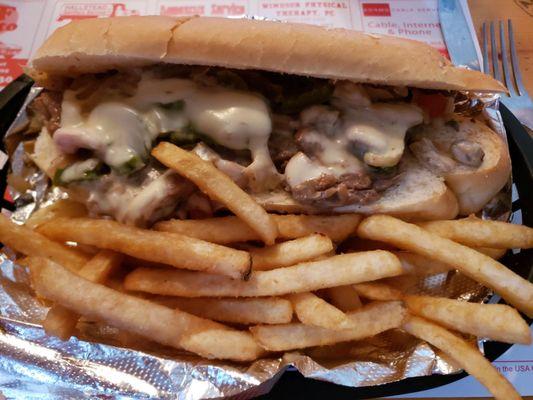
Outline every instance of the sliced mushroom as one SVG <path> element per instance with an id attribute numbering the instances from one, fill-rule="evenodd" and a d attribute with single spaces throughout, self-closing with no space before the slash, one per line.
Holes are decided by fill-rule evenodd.
<path id="1" fill-rule="evenodd" d="M 461 163 L 475 168 L 479 167 L 482 163 L 485 155 L 483 150 L 481 146 L 477 143 L 472 141 L 462 139 L 454 142 L 451 147 L 451 152 L 454 159 Z"/>
<path id="2" fill-rule="evenodd" d="M 410 149 L 420 163 L 433 172 L 437 173 L 439 175 L 450 172 L 457 165 L 454 160 L 441 152 L 436 148 L 432 141 L 427 138 L 422 138 L 408 145 Z"/>

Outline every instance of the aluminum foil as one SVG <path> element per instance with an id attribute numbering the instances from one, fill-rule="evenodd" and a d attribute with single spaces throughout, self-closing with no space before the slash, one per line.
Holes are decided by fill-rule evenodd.
<path id="1" fill-rule="evenodd" d="M 75 398 L 194 399 L 233 396 L 248 398 L 267 392 L 286 368 L 296 368 L 306 377 L 354 387 L 377 385 L 417 376 L 458 373 L 459 369 L 454 363 L 427 344 L 399 330 L 392 330 L 366 340 L 287 353 L 280 357 L 263 359 L 249 364 L 238 364 L 203 360 L 193 355 L 159 346 L 102 324 L 81 320 L 78 334 L 67 342 L 46 335 L 40 325 L 48 308 L 35 297 L 31 289 L 28 269 L 17 264 L 14 254 L 8 249 L 3 249 L 4 253 L 0 257 L 0 392 L 8 398 L 42 399 Z M 5 138 L 12 142 L 11 166 L 15 172 L 26 175 L 31 187 L 23 193 L 10 189 L 16 205 L 11 219 L 22 224 L 36 209 L 66 196 L 61 190 L 49 188 L 45 175 L 27 165 L 21 143 L 16 143 L 18 133 L 27 119 L 23 108 Z M 400 280 L 404 290 L 410 293 L 423 293 L 478 302 L 486 301 L 491 296 L 488 289 L 455 271 L 421 278 L 406 276 Z M 464 99 L 464 109 L 468 111 L 483 105 L 485 115 L 494 129 L 504 137 L 505 133 L 501 117 L 497 111 L 497 96 L 486 96 L 477 100 Z M 508 219 L 511 208 L 510 184 L 482 211 L 483 218 Z M 33 88 L 26 104 L 39 93 L 40 88 Z M 474 340 L 483 351 L 483 339 L 469 338 Z"/>

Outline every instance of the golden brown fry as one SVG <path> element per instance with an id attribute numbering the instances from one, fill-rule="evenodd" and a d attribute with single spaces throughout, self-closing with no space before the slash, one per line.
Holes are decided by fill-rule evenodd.
<path id="1" fill-rule="evenodd" d="M 319 256 L 327 253 L 333 250 L 333 244 L 330 239 L 325 236 L 319 234 L 315 234 L 306 237 L 300 238 L 266 247 L 250 250 L 252 258 L 252 267 L 254 271 L 262 271 L 294 265 L 298 263 L 314 259 Z"/>
<path id="2" fill-rule="evenodd" d="M 473 249 L 490 257 L 497 260 L 504 256 L 508 249 L 504 249 L 485 247 L 473 247 Z"/>
<path id="3" fill-rule="evenodd" d="M 214 243 L 223 244 L 256 240 L 261 238 L 249 226 L 235 216 L 193 220 L 170 220 L 157 223 L 153 229 L 184 234 Z M 303 215 L 278 215 L 270 214 L 278 226 L 279 234 L 278 238 L 285 239 L 295 239 L 317 233 L 325 235 L 335 242 L 340 242 L 354 232 L 361 219 L 360 215 L 349 214 L 333 216 Z"/>
<path id="4" fill-rule="evenodd" d="M 362 305 L 361 301 L 358 294 L 354 289 L 352 285 L 345 285 L 343 286 L 332 287 L 327 289 L 326 288 L 327 296 L 332 304 L 339 309 L 344 312 L 353 311 L 361 307 Z"/>
<path id="5" fill-rule="evenodd" d="M 496 399 L 505 400 L 521 400 L 520 396 L 511 385 L 478 350 L 462 339 L 451 333 L 445 329 L 424 319 L 419 317 L 411 316 L 404 323 L 402 328 L 414 336 L 426 341 L 441 350 L 457 362 L 460 366 L 477 379 L 494 395 Z"/>
<path id="6" fill-rule="evenodd" d="M 434 321 L 447 328 L 485 338 L 510 343 L 531 344 L 531 337 L 529 327 L 514 308 L 499 304 L 478 304 L 453 299 L 408 295 L 404 297 L 405 304 L 412 313 Z"/>
<path id="7" fill-rule="evenodd" d="M 250 330 L 259 344 L 267 350 L 276 351 L 282 351 L 315 346 L 322 346 L 340 342 L 363 339 L 393 328 L 399 327 L 403 322 L 406 312 L 401 302 L 377 302 L 366 305 L 359 309 L 347 314 L 353 328 L 338 330 L 332 330 L 319 327 L 295 323 L 280 325 L 263 325 L 251 327 Z"/>
<path id="8" fill-rule="evenodd" d="M 18 252 L 28 256 L 37 256 L 46 258 L 54 261 L 72 270 L 78 270 L 89 260 L 88 256 L 76 250 L 55 242 L 44 236 L 24 226 L 17 225 L 12 222 L 4 215 L 0 215 L 0 242 Z"/>
<path id="9" fill-rule="evenodd" d="M 502 249 L 523 248 L 525 249 L 533 247 L 533 229 L 526 226 L 497 221 L 482 220 L 472 216 L 464 219 L 445 221 L 434 221 L 419 223 L 422 228 L 440 236 L 471 247 L 481 246 Z"/>
<path id="10" fill-rule="evenodd" d="M 293 312 L 293 308 L 290 301 L 282 298 L 270 297 L 270 298 L 232 299 L 220 298 L 222 299 L 204 298 L 188 298 L 161 296 L 158 296 L 150 300 L 169 307 L 177 308 L 203 318 L 211 319 L 224 322 L 229 322 L 243 324 L 274 324 L 287 323 L 292 320 Z"/>
<path id="11" fill-rule="evenodd" d="M 432 275 L 450 271 L 451 270 L 455 269 L 453 266 L 437 260 L 418 254 L 406 251 L 392 251 L 400 260 L 406 274 L 421 275 Z M 505 249 L 482 248 L 478 247 L 473 249 L 495 259 L 501 258 L 506 251 Z"/>
<path id="12" fill-rule="evenodd" d="M 296 238 L 306 236 L 315 233 L 319 233 L 325 235 L 335 242 L 339 242 L 355 232 L 357 226 L 362 219 L 361 215 L 349 214 L 332 216 L 308 215 L 275 215 L 274 219 L 277 223 L 281 238 Z"/>
<path id="13" fill-rule="evenodd" d="M 77 272 L 79 276 L 92 282 L 98 283 L 102 283 L 106 281 L 111 272 L 118 268 L 123 260 L 124 256 L 121 254 L 108 250 L 101 250 L 86 264 Z"/>
<path id="14" fill-rule="evenodd" d="M 487 256 L 467 247 L 424 230 L 416 225 L 404 222 L 393 217 L 381 215 L 376 215 L 363 220 L 358 229 L 358 234 L 362 237 L 388 242 L 400 248 L 420 254 L 451 265 L 473 279 L 493 289 L 511 304 L 529 316 L 533 316 L 533 284 L 522 278 L 498 262 Z"/>
<path id="15" fill-rule="evenodd" d="M 403 296 L 402 292 L 384 283 L 378 282 L 366 282 L 352 285 L 353 287 L 360 296 L 372 300 L 380 300 L 384 301 L 389 300 L 401 300 Z"/>
<path id="16" fill-rule="evenodd" d="M 144 268 L 138 268 L 128 275 L 125 280 L 125 289 L 172 296 L 193 297 L 242 297 L 273 296 L 285 294 L 317 290 L 323 288 L 362 282 L 401 274 L 402 270 L 398 259 L 390 253 L 383 251 L 374 251 L 339 255 L 324 260 L 302 263 L 294 266 L 265 271 L 254 272 L 248 281 L 242 281 L 234 280 L 218 275 L 178 270 L 168 270 Z"/>
<path id="17" fill-rule="evenodd" d="M 350 326 L 350 321 L 345 313 L 314 294 L 309 292 L 308 292 L 290 294 L 288 297 L 292 304 L 295 312 L 298 318 L 303 324 L 316 326 L 334 330 L 346 328 Z"/>
<path id="18" fill-rule="evenodd" d="M 71 218 L 84 217 L 87 215 L 87 208 L 81 203 L 66 199 L 61 199 L 44 208 L 41 208 L 32 214 L 24 225 L 31 229 L 35 229 L 39 226 L 56 218 L 61 217 Z"/>
<path id="19" fill-rule="evenodd" d="M 271 217 L 250 195 L 245 192 L 232 180 L 209 162 L 203 160 L 195 154 L 182 149 L 168 142 L 160 142 L 152 151 L 152 155 L 163 164 L 177 172 L 197 185 L 199 189 L 212 199 L 223 204 L 238 217 L 246 223 L 267 245 L 273 245 L 278 234 L 277 225 Z"/>
<path id="20" fill-rule="evenodd" d="M 245 361 L 256 359 L 262 352 L 249 333 L 235 330 L 224 325 L 142 299 L 119 292 L 101 285 L 90 282 L 70 272 L 59 265 L 40 257 L 31 267 L 32 279 L 35 290 L 41 296 L 62 305 L 66 308 L 89 318 L 105 322 L 120 329 L 126 330 L 162 344 L 185 349 L 207 358 L 215 358 Z"/>
<path id="21" fill-rule="evenodd" d="M 251 266 L 251 258 L 249 253 L 206 242 L 179 234 L 147 230 L 124 225 L 115 221 L 84 218 L 71 219 L 59 218 L 51 222 L 45 224 L 38 228 L 39 232 L 52 239 L 59 241 L 72 241 L 122 253 L 141 259 L 170 265 L 179 268 L 207 271 L 217 274 L 222 274 L 238 279 L 245 277 L 249 274 Z"/>
<path id="22" fill-rule="evenodd" d="M 99 283 L 103 283 L 107 278 L 110 272 L 119 266 L 123 258 L 121 254 L 106 250 L 103 250 L 98 253 L 90 260 L 77 272 L 79 276 L 92 282 Z M 48 334 L 61 338 L 63 340 L 68 340 L 72 335 L 79 319 L 79 315 L 66 309 L 60 305 L 54 305 L 49 310 L 43 323 L 43 327 Z"/>
<path id="23" fill-rule="evenodd" d="M 55 336 L 63 340 L 69 340 L 73 334 L 80 317 L 77 313 L 73 312 L 58 304 L 53 304 L 51 308 L 48 311 L 46 317 L 42 322 L 43 328 L 48 335 Z"/>

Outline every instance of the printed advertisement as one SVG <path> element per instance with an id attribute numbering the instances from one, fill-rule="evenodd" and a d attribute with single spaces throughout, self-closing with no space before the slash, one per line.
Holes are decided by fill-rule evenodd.
<path id="1" fill-rule="evenodd" d="M 353 28 L 351 6 L 349 0 L 329 1 L 315 1 L 273 0 L 259 0 L 257 3 L 257 15 L 268 18 L 278 20 L 301 23 L 307 23 L 340 28 Z"/>
<path id="2" fill-rule="evenodd" d="M 161 1 L 158 1 L 156 13 L 161 15 L 174 16 L 197 15 L 205 16 L 242 18 L 250 14 L 250 12 L 247 0 L 236 0 L 232 1 L 216 0 L 188 0 L 180 1 L 165 0 Z"/>
<path id="3" fill-rule="evenodd" d="M 34 44 L 36 33 L 41 21 L 42 13 L 45 4 L 45 0 L 28 0 L 24 1 L 16 0 L 0 0 L 0 88 L 5 86 L 22 73 L 22 68 L 27 62 Z"/>
<path id="4" fill-rule="evenodd" d="M 48 23 L 48 35 L 61 26 L 65 25 L 71 21 L 90 18 L 112 17 L 119 16 L 140 15 L 145 14 L 147 2 L 143 0 L 125 0 L 93 2 L 88 1 L 84 2 L 83 1 L 75 2 L 64 0 L 66 1 L 56 1 L 54 11 Z"/>
<path id="5" fill-rule="evenodd" d="M 435 47 L 440 51 L 447 56 L 446 48 L 440 27 L 438 12 L 437 2 L 432 2 L 416 0 L 405 0 L 392 2 L 384 2 L 381 0 L 361 0 L 359 5 L 361 18 L 361 30 L 368 32 L 402 37 L 425 42 Z"/>

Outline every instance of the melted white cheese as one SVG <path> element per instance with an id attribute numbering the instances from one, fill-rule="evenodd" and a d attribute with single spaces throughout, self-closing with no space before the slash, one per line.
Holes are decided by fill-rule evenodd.
<path id="1" fill-rule="evenodd" d="M 198 156 L 206 161 L 210 161 L 220 170 L 232 179 L 238 185 L 243 188 L 249 183 L 246 174 L 246 168 L 236 162 L 225 160 L 216 152 L 204 143 L 200 142 L 192 150 L 192 152 L 196 153 Z"/>
<path id="2" fill-rule="evenodd" d="M 293 156 L 286 165 L 285 172 L 286 181 L 290 187 L 294 187 L 306 181 L 318 178 L 322 175 L 333 175 L 338 177 L 346 173 L 355 173 L 364 170 L 363 162 L 348 150 L 348 144 L 344 137 L 340 135 L 332 138 L 323 135 L 316 131 L 310 131 L 305 134 L 306 142 L 317 142 L 323 150 L 316 154 L 317 160 L 312 160 L 304 154 L 300 152 Z"/>
<path id="3" fill-rule="evenodd" d="M 256 152 L 260 147 L 265 147 L 272 128 L 269 112 L 265 102 L 262 98 L 247 93 L 218 89 L 210 90 L 198 89 L 195 94 L 186 100 L 185 112 L 196 129 L 212 138 L 216 142 L 231 149 L 238 150 L 249 149 Z"/>
<path id="4" fill-rule="evenodd" d="M 148 124 L 143 120 L 143 116 L 134 108 L 120 101 L 111 101 L 100 103 L 86 117 L 81 110 L 81 103 L 76 99 L 74 91 L 65 91 L 62 109 L 61 127 L 54 134 L 53 140 L 61 150 L 69 155 L 81 148 L 94 150 L 96 156 L 112 168 L 119 168 L 135 158 L 146 159 L 153 140 L 157 135 L 157 123 Z"/>
<path id="5" fill-rule="evenodd" d="M 335 167 L 346 172 L 356 172 L 363 169 L 363 164 L 349 149 L 349 143 L 347 139 L 344 135 L 338 135 L 331 137 L 322 134 L 317 131 L 311 130 L 305 135 L 306 142 L 316 142 L 318 146 L 322 149 L 316 156 L 324 165 Z"/>
<path id="6" fill-rule="evenodd" d="M 158 107 L 158 118 L 161 125 L 166 126 L 173 121 L 178 121 L 178 127 L 183 127 L 188 122 L 192 123 L 196 130 L 208 136 L 218 143 L 226 147 L 237 150 L 250 149 L 267 142 L 272 129 L 271 119 L 268 108 L 263 98 L 252 93 L 233 90 L 220 87 L 203 87 L 190 80 L 173 78 L 169 79 L 159 79 L 144 77 L 140 82 L 135 96 L 126 102 L 141 110 L 153 110 L 154 105 L 170 103 L 180 100 L 185 102 L 184 110 L 179 112 Z M 163 131 L 175 130 L 170 127 Z"/>
<path id="7" fill-rule="evenodd" d="M 291 158 L 287 164 L 285 170 L 286 180 L 290 187 L 295 187 L 302 183 L 319 177 L 323 174 L 329 174 L 328 168 L 312 162 L 313 161 L 303 153 L 299 152 Z"/>
<path id="8" fill-rule="evenodd" d="M 345 173 L 345 168 L 338 166 L 326 166 L 316 161 L 312 160 L 303 153 L 299 152 L 292 157 L 286 165 L 285 172 L 286 180 L 289 186 L 293 188 L 307 181 L 318 178 L 323 175 L 330 175 L 339 176 Z"/>
<path id="9" fill-rule="evenodd" d="M 397 164 L 403 154 L 405 135 L 408 129 L 423 122 L 423 113 L 418 107 L 408 104 L 392 104 L 382 103 L 360 108 L 350 108 L 346 110 L 343 120 L 344 135 L 347 141 L 358 143 L 367 148 L 364 154 L 364 162 L 369 165 L 377 167 L 390 167 Z"/>
<path id="10" fill-rule="evenodd" d="M 74 91 L 66 91 L 63 102 L 61 128 L 56 131 L 54 139 L 60 148 L 67 153 L 73 153 L 79 148 L 86 148 L 94 150 L 96 155 L 111 167 L 119 167 L 136 156 L 143 160 L 147 158 L 153 140 L 161 133 L 172 131 L 190 124 L 198 131 L 224 146 L 236 150 L 250 149 L 253 158 L 252 169 L 258 172 L 266 170 L 271 174 L 275 169 L 268 153 L 268 141 L 272 128 L 270 114 L 265 100 L 259 96 L 251 93 L 215 87 L 203 87 L 190 80 L 180 79 L 156 79 L 145 76 L 140 82 L 135 97 L 112 98 L 99 104 L 87 115 L 81 114 L 81 103 L 76 100 Z M 161 104 L 171 103 L 184 100 L 185 108 L 180 111 L 163 108 Z"/>
<path id="11" fill-rule="evenodd" d="M 403 155 L 405 134 L 409 128 L 422 122 L 423 118 L 422 112 L 418 107 L 408 104 L 398 104 L 386 103 L 370 104 L 362 91 L 354 84 L 350 85 L 344 84 L 341 91 L 336 88 L 334 104 L 342 110 L 340 122 L 336 123 L 333 132 L 322 133 L 320 125 L 312 123 L 303 136 L 306 143 L 316 142 L 319 149 L 312 160 L 300 152 L 290 159 L 285 170 L 286 180 L 290 187 L 294 187 L 306 181 L 319 177 L 324 174 L 339 176 L 343 174 L 364 172 L 367 165 L 377 167 L 388 167 L 396 165 Z M 332 112 L 327 107 L 323 107 L 324 112 Z M 320 121 L 320 117 L 313 120 Z"/>

